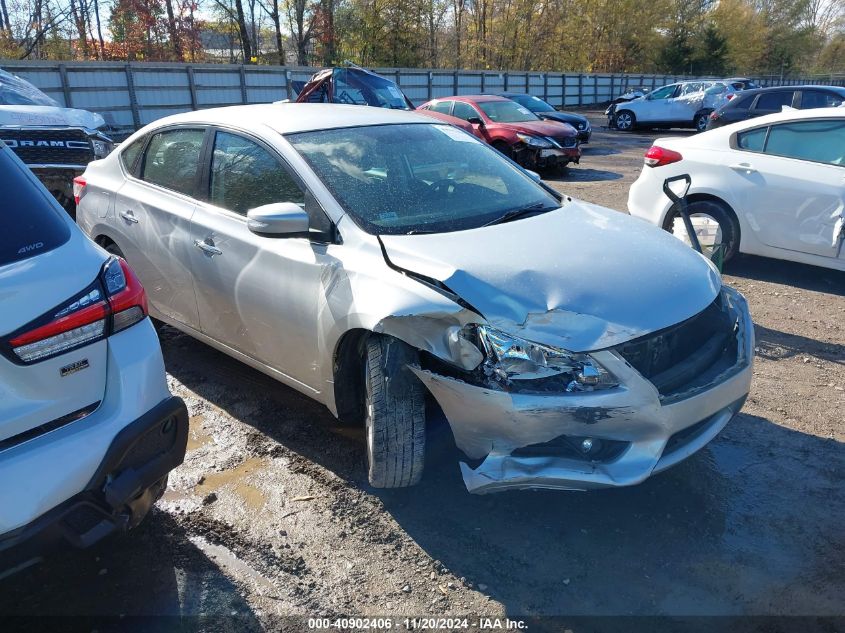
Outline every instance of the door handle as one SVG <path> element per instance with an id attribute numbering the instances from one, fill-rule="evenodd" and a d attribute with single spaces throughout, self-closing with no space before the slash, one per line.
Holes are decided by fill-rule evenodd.
<path id="1" fill-rule="evenodd" d="M 207 242 L 196 239 L 193 243 L 204 252 L 212 256 L 217 255 L 222 255 L 222 250 Z"/>
<path id="2" fill-rule="evenodd" d="M 120 213 L 120 217 L 128 222 L 137 224 L 139 221 L 134 215 L 131 211 L 125 211 Z"/>
<path id="3" fill-rule="evenodd" d="M 742 171 L 748 173 L 755 173 L 758 171 L 749 163 L 738 163 L 729 165 L 729 168 L 735 171 Z"/>

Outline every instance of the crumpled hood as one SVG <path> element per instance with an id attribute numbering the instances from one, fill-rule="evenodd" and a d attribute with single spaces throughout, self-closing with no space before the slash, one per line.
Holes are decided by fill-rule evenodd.
<path id="1" fill-rule="evenodd" d="M 49 106 L 10 105 L 0 105 L 0 126 L 61 126 L 82 127 L 93 130 L 101 127 L 106 123 L 101 115 L 84 110 Z"/>
<path id="2" fill-rule="evenodd" d="M 566 123 L 555 121 L 544 121 L 534 121 L 502 124 L 521 132 L 535 135 L 546 136 L 550 136 L 554 138 L 569 136 L 576 136 L 577 133 L 574 127 Z"/>
<path id="3" fill-rule="evenodd" d="M 715 298 L 721 287 L 721 278 L 705 258 L 668 233 L 637 218 L 581 201 L 570 201 L 558 210 L 500 225 L 443 234 L 380 237 L 392 265 L 439 280 L 482 313 L 490 325 L 532 341 L 579 352 L 607 348 L 678 323 L 704 310 Z"/>

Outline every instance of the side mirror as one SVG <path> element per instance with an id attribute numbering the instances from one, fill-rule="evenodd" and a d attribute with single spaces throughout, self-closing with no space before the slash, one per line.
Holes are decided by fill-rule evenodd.
<path id="1" fill-rule="evenodd" d="M 247 227 L 253 232 L 260 235 L 291 235 L 309 233 L 309 216 L 298 204 L 290 202 L 267 204 L 247 211 Z"/>
<path id="2" fill-rule="evenodd" d="M 467 122 L 474 125 L 484 126 L 484 122 L 483 121 L 480 117 L 475 116 L 467 118 Z"/>
<path id="3" fill-rule="evenodd" d="M 527 170 L 524 170 L 526 173 L 534 182 L 539 183 L 541 182 L 541 177 L 537 172 L 530 170 L 525 169 Z"/>

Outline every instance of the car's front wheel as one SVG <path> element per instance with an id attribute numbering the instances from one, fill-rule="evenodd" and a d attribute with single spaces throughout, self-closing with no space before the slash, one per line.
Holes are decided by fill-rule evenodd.
<path id="1" fill-rule="evenodd" d="M 633 112 L 627 110 L 623 110 L 616 113 L 614 121 L 616 128 L 621 131 L 632 131 L 636 125 L 636 117 Z"/>
<path id="2" fill-rule="evenodd" d="M 389 336 L 373 335 L 367 340 L 365 366 L 365 422 L 368 477 L 370 484 L 378 488 L 395 488 L 411 486 L 419 482 L 424 468 L 425 446 L 425 388 L 407 366 L 411 364 L 418 364 L 418 353 L 405 343 Z"/>
<path id="3" fill-rule="evenodd" d="M 714 200 L 696 200 L 688 204 L 688 212 L 695 231 L 704 254 L 711 258 L 717 250 L 721 250 L 722 261 L 726 262 L 735 256 L 739 250 L 740 230 L 737 220 L 731 211 L 721 202 Z M 679 211 L 674 206 L 667 215 L 663 225 L 664 229 L 687 242 L 691 243 Z"/>

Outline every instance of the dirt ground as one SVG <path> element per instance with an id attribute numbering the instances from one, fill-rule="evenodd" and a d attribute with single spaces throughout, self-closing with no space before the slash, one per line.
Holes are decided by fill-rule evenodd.
<path id="1" fill-rule="evenodd" d="M 379 492 L 367 486 L 362 432 L 336 426 L 329 412 L 312 401 L 171 328 L 164 329 L 162 343 L 172 391 L 186 400 L 192 419 L 187 462 L 171 475 L 170 489 L 141 527 L 87 551 L 65 552 L 0 584 L 0 614 L 221 616 L 207 630 L 307 629 L 302 620 L 283 620 L 276 616 L 469 616 L 472 625 L 482 616 L 563 616 L 559 630 L 584 615 L 687 616 L 845 616 L 845 274 L 747 255 L 728 265 L 724 279 L 748 297 L 756 326 L 757 352 L 752 392 L 742 414 L 708 447 L 677 467 L 633 488 L 586 493 L 520 492 L 483 496 L 467 495 L 454 460 L 429 464 L 422 484 L 410 490 Z M 597 129 L 580 165 L 551 183 L 565 193 L 621 210 L 654 134 L 623 134 Z M 126 617 L 122 629 L 156 630 L 152 622 Z"/>

